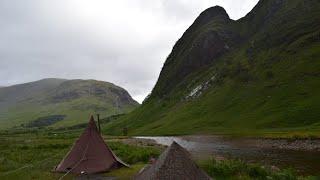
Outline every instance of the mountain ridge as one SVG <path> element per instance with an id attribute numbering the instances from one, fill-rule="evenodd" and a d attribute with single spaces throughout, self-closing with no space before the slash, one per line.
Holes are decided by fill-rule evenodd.
<path id="1" fill-rule="evenodd" d="M 156 134 L 223 133 L 247 132 L 298 131 L 316 131 L 320 124 L 317 112 L 319 112 L 319 87 L 317 79 L 319 75 L 319 62 L 315 60 L 319 57 L 320 2 L 313 0 L 309 1 L 295 0 L 261 0 L 246 16 L 236 21 L 209 17 L 204 23 L 194 26 L 199 18 L 190 26 L 174 46 L 162 69 L 157 82 L 151 94 L 139 108 L 116 122 L 110 123 L 107 129 L 112 133 L 120 133 L 114 129 L 127 126 L 133 134 Z"/>
<path id="2" fill-rule="evenodd" d="M 125 89 L 108 82 L 93 80 L 83 80 L 79 79 L 71 80 L 52 78 L 47 78 L 36 81 L 5 87 L 0 89 L 0 124 L 2 124 L 2 128 L 25 126 L 28 126 L 29 122 L 35 121 L 40 119 L 40 124 L 47 119 L 52 122 L 49 126 L 70 126 L 82 123 L 86 120 L 89 115 L 93 113 L 100 113 L 102 117 L 112 116 L 110 115 L 127 113 L 139 105 L 130 95 Z"/>

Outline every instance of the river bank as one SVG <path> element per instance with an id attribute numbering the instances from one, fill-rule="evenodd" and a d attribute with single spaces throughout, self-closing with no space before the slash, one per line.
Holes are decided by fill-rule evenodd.
<path id="1" fill-rule="evenodd" d="M 195 136 L 147 137 L 134 137 L 135 140 L 126 140 L 130 143 L 147 144 L 154 144 L 166 146 L 170 145 L 173 140 L 177 142 L 189 151 L 196 160 L 203 160 L 212 157 L 219 160 L 230 159 L 239 159 L 249 163 L 255 163 L 264 164 L 278 168 L 291 168 L 296 169 L 298 173 L 303 175 L 308 174 L 315 175 L 319 175 L 320 169 L 319 163 L 320 161 L 320 139 L 292 139 L 258 138 L 247 138 L 216 136 L 199 136 Z"/>
<path id="2" fill-rule="evenodd" d="M 263 137 L 245 137 L 223 136 L 203 136 L 199 135 L 201 136 L 182 136 L 184 139 L 189 140 L 195 140 L 201 142 L 206 142 L 212 140 L 220 142 L 222 141 L 224 142 L 232 145 L 241 147 L 242 146 L 249 147 L 253 147 L 267 149 L 282 149 L 286 150 L 307 151 L 320 151 L 320 138 L 296 138 L 292 137 L 288 138 L 277 138 L 271 137 L 273 138 Z"/>
<path id="3" fill-rule="evenodd" d="M 272 138 L 249 138 L 244 140 L 245 143 L 251 145 L 255 147 L 265 148 L 276 149 L 283 149 L 301 151 L 320 151 L 320 139 L 292 139 L 280 138 L 276 139 Z"/>

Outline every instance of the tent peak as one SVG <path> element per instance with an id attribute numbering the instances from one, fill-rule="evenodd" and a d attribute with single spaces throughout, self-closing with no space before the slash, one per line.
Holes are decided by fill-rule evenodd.
<path id="1" fill-rule="evenodd" d="M 98 132 L 93 116 L 91 116 L 87 127 L 80 136 L 75 142 L 73 146 L 65 157 L 54 170 L 56 172 L 64 172 L 77 174 L 81 174 L 81 172 L 85 172 L 89 174 L 98 173 L 108 171 L 112 169 L 123 167 L 128 165 L 121 161 L 112 151 L 108 146 L 99 132 Z"/>
<path id="2" fill-rule="evenodd" d="M 93 115 L 91 115 L 89 121 L 90 123 L 90 121 L 94 121 L 94 119 Z"/>
<path id="3" fill-rule="evenodd" d="M 157 161 L 153 164 L 146 167 L 140 172 L 136 176 L 134 179 L 137 180 L 153 179 L 157 180 L 166 179 L 179 179 L 192 180 L 196 179 L 203 180 L 212 180 L 205 172 L 200 169 L 192 159 L 188 151 L 178 144 L 177 142 L 173 141 L 171 145 L 160 155 Z"/>

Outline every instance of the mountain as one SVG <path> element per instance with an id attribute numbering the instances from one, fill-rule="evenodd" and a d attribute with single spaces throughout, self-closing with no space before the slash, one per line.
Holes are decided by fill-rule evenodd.
<path id="1" fill-rule="evenodd" d="M 218 6 L 210 8 L 201 13 L 174 46 L 163 67 L 157 82 L 150 95 L 139 108 L 119 120 L 108 125 L 106 131 L 116 134 L 120 132 L 121 127 L 128 127 L 130 134 L 181 134 L 204 133 L 212 134 L 219 133 L 259 133 L 300 131 L 305 132 L 320 132 L 320 28 L 320 0 L 260 0 L 250 13 L 238 20 L 231 20 L 225 10 Z"/>
<path id="2" fill-rule="evenodd" d="M 122 88 L 107 82 L 92 80 L 75 80 L 55 79 L 45 79 L 33 82 L 6 87 L 0 88 L 0 129 L 3 129 L 15 127 L 41 127 L 45 126 L 58 127 L 64 127 L 82 123 L 87 121 L 88 117 L 92 114 L 100 113 L 102 118 L 116 114 L 126 113 L 138 106 L 138 103 L 132 99 L 128 92 Z"/>

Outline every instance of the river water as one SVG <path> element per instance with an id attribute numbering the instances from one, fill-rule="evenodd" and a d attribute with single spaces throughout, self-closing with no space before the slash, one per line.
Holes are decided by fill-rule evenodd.
<path id="1" fill-rule="evenodd" d="M 258 163 L 276 166 L 282 168 L 287 168 L 291 167 L 297 170 L 299 174 L 312 175 L 320 175 L 320 151 L 306 151 L 272 148 L 258 147 L 244 141 L 240 139 L 229 139 L 213 136 L 193 136 L 171 137 L 147 137 L 134 137 L 140 139 L 148 139 L 155 140 L 159 144 L 168 146 L 174 141 L 175 141 L 185 148 L 191 153 L 194 158 L 199 159 L 205 159 L 213 156 L 219 158 L 228 158 L 241 159 L 247 161 L 247 162 Z"/>

